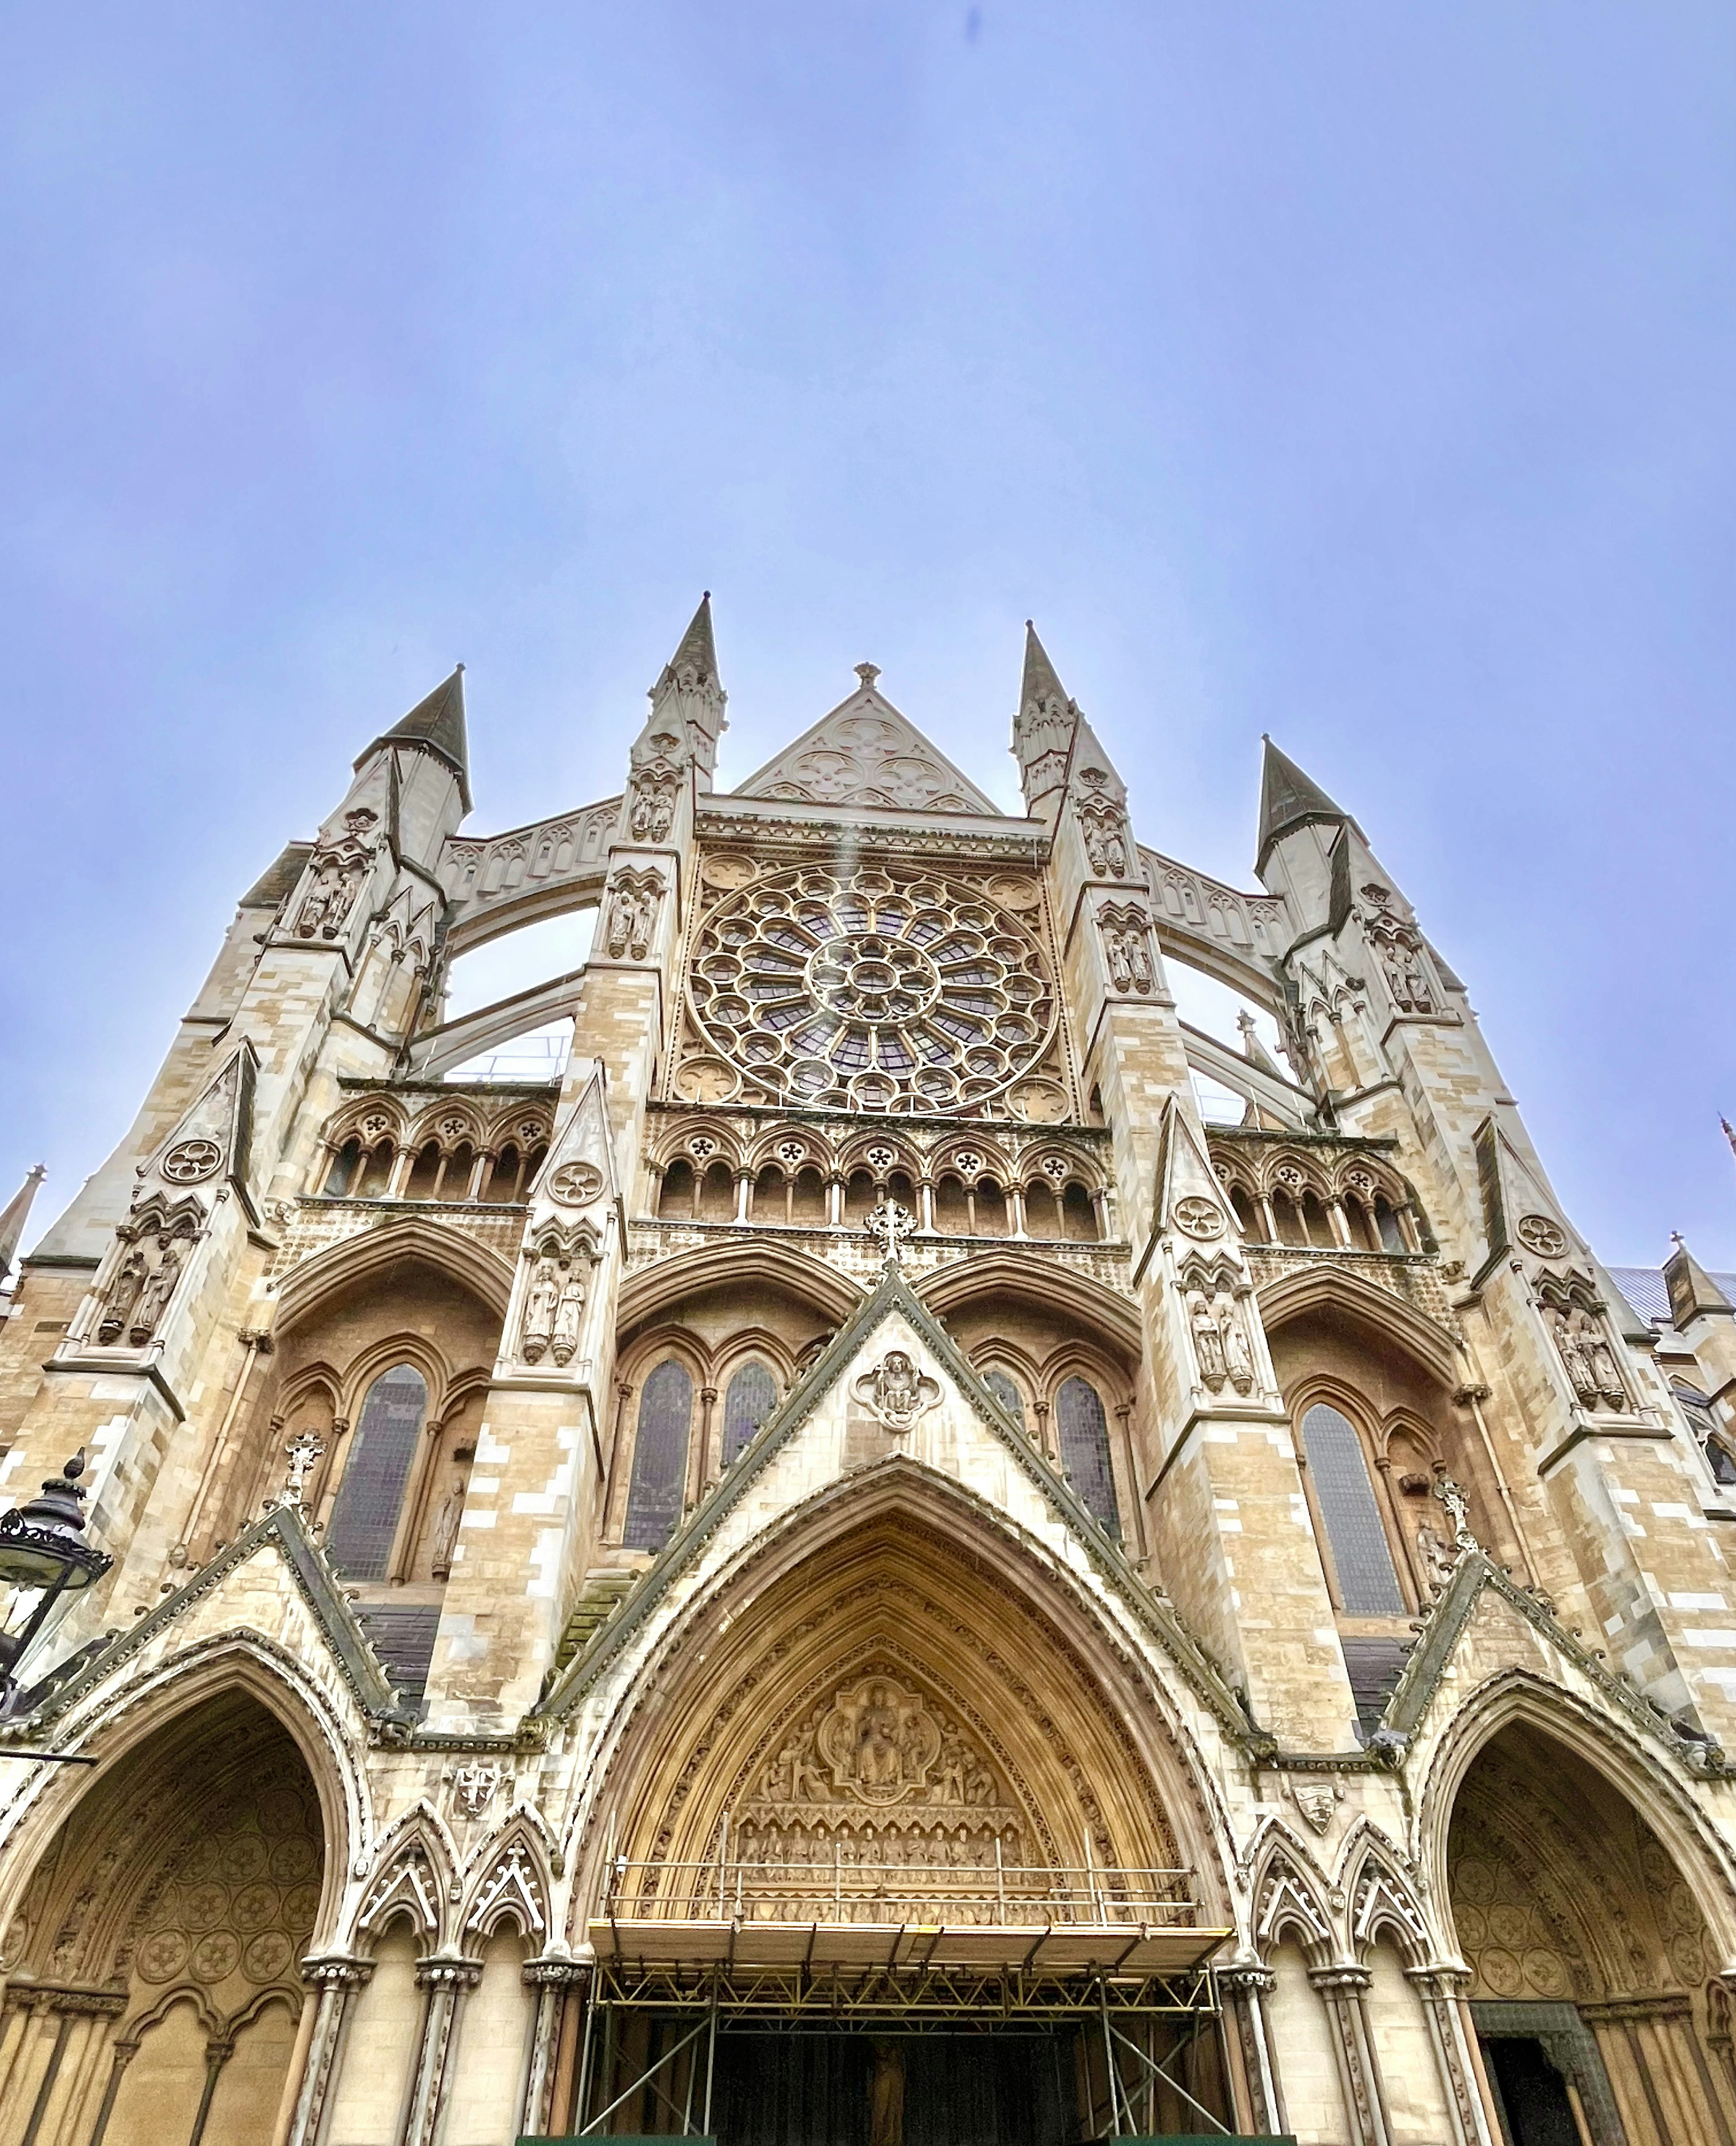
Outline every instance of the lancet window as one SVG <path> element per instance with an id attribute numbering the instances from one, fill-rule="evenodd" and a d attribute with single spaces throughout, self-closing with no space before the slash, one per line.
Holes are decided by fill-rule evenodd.
<path id="1" fill-rule="evenodd" d="M 731 1377 L 725 1394 L 721 1460 L 725 1468 L 734 1464 L 776 1407 L 779 1396 L 776 1380 L 766 1365 L 756 1359 L 741 1366 Z"/>
<path id="2" fill-rule="evenodd" d="M 646 1379 L 639 1401 L 630 1490 L 622 1540 L 626 1549 L 661 1550 L 679 1521 L 684 1504 L 694 1394 L 693 1381 L 684 1365 L 669 1357 L 656 1365 Z"/>
<path id="3" fill-rule="evenodd" d="M 1329 1579 L 1337 1607 L 1347 1616 L 1387 1617 L 1404 1614 L 1406 1609 L 1386 1530 L 1381 1519 L 1361 1437 L 1345 1414 L 1327 1402 L 1314 1402 L 1302 1415 L 1301 1434 L 1310 1499 L 1323 1533 Z"/>
<path id="4" fill-rule="evenodd" d="M 1076 1494 L 1106 1532 L 1119 1540 L 1120 1531 L 1110 1459 L 1106 1415 L 1099 1390 L 1083 1378 L 1074 1375 L 1062 1382 L 1055 1398 L 1056 1433 L 1061 1462 Z"/>
<path id="5" fill-rule="evenodd" d="M 336 1570 L 355 1580 L 381 1580 L 387 1577 L 406 1485 L 413 1465 L 428 1400 L 427 1383 L 413 1365 L 397 1365 L 375 1380 L 366 1398 L 327 1533 L 327 1549 Z"/>

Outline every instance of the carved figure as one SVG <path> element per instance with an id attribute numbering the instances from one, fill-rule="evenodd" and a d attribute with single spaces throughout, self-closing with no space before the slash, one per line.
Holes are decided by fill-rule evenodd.
<path id="1" fill-rule="evenodd" d="M 1114 988 L 1121 991 L 1148 995 L 1153 988 L 1153 972 L 1147 936 L 1143 927 L 1123 926 L 1105 931 L 1105 956 Z"/>
<path id="2" fill-rule="evenodd" d="M 630 829 L 635 841 L 650 844 L 661 843 L 666 837 L 673 818 L 675 801 L 672 780 L 666 776 L 644 775 L 636 778 L 629 818 Z"/>
<path id="3" fill-rule="evenodd" d="M 551 1344 L 560 1296 L 560 1285 L 553 1262 L 543 1258 L 537 1262 L 526 1294 L 521 1327 L 520 1353 L 524 1361 L 533 1365 L 539 1361 Z"/>
<path id="4" fill-rule="evenodd" d="M 1456 1568 L 1456 1559 L 1442 1537 L 1428 1522 L 1419 1525 L 1416 1533 L 1417 1547 L 1425 1574 L 1431 1585 L 1440 1589 L 1449 1584 Z"/>
<path id="5" fill-rule="evenodd" d="M 563 1366 L 571 1360 L 578 1344 L 581 1315 L 586 1298 L 586 1287 L 576 1270 L 570 1268 L 560 1290 L 559 1299 L 555 1310 L 550 1353 L 556 1363 Z"/>
<path id="6" fill-rule="evenodd" d="M 877 1367 L 855 1380 L 854 1392 L 882 1423 L 900 1434 L 907 1433 L 940 1398 L 939 1382 L 919 1370 L 906 1351 L 890 1350 Z"/>
<path id="7" fill-rule="evenodd" d="M 611 894 L 606 933 L 607 949 L 611 958 L 643 960 L 649 951 L 662 889 L 661 879 L 653 872 L 642 876 L 625 875 Z"/>
<path id="8" fill-rule="evenodd" d="M 1125 830 L 1118 818 L 1110 818 L 1095 814 L 1084 820 L 1084 836 L 1088 861 L 1095 876 L 1123 878 L 1127 871 L 1127 849 Z"/>
<path id="9" fill-rule="evenodd" d="M 1252 1390 L 1256 1381 L 1254 1360 L 1240 1313 L 1231 1295 L 1221 1290 L 1215 1298 L 1215 1310 L 1221 1342 L 1224 1360 L 1230 1380 L 1240 1394 L 1245 1395 Z"/>
<path id="10" fill-rule="evenodd" d="M 152 1338 L 173 1294 L 182 1271 L 182 1255 L 177 1245 L 166 1236 L 158 1240 L 162 1252 L 155 1270 L 148 1275 L 132 1306 L 128 1328 L 128 1339 L 135 1347 L 142 1345 Z"/>
<path id="11" fill-rule="evenodd" d="M 904 2146 L 905 2056 L 900 2043 L 886 2039 L 873 2043 L 874 2069 L 870 2093 L 869 2146 Z"/>
<path id="12" fill-rule="evenodd" d="M 1590 1315 L 1582 1310 L 1575 1315 L 1582 1324 L 1583 1347 L 1594 1382 L 1601 1397 L 1612 1407 L 1625 1406 L 1629 1396 L 1614 1350 Z"/>
<path id="13" fill-rule="evenodd" d="M 440 1580 L 449 1578 L 464 1505 L 465 1480 L 461 1474 L 456 1475 L 436 1514 L 432 1539 L 432 1576 Z"/>
<path id="14" fill-rule="evenodd" d="M 287 1465 L 284 1490 L 281 1500 L 283 1505 L 299 1508 L 302 1505 L 307 1479 L 326 1450 L 325 1444 L 311 1430 L 302 1430 L 285 1446 Z"/>
<path id="15" fill-rule="evenodd" d="M 109 1286 L 105 1307 L 97 1330 L 97 1339 L 102 1345 L 112 1345 L 126 1330 L 132 1309 L 148 1275 L 150 1269 L 142 1249 L 136 1245 L 130 1249 L 116 1271 Z"/>
<path id="16" fill-rule="evenodd" d="M 875 1677 L 840 1694 L 816 1733 L 818 1750 L 831 1769 L 835 1785 L 870 1802 L 895 1802 L 923 1785 L 940 1750 L 940 1730 L 920 1699 L 886 1678 Z"/>
<path id="17" fill-rule="evenodd" d="M 1228 1376 L 1221 1330 L 1204 1292 L 1196 1290 L 1189 1298 L 1190 1322 L 1202 1381 L 1214 1391 L 1221 1388 Z"/>

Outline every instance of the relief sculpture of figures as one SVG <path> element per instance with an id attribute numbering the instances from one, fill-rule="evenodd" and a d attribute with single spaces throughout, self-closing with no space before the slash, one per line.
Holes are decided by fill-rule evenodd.
<path id="1" fill-rule="evenodd" d="M 855 1380 L 855 1391 L 881 1422 L 899 1433 L 908 1432 L 940 1399 L 939 1382 L 918 1369 L 906 1351 L 895 1350 L 890 1351 L 875 1369 Z"/>

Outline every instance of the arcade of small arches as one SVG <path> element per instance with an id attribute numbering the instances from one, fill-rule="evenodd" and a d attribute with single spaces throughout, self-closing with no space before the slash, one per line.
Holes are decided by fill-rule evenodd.
<path id="1" fill-rule="evenodd" d="M 922 1235 L 1097 1243 L 1114 1238 L 1114 1195 L 1095 1158 L 1056 1143 L 1012 1155 L 980 1140 L 954 1138 L 923 1152 L 894 1131 L 856 1139 L 835 1153 L 806 1126 L 786 1125 L 745 1142 L 722 1128 L 676 1130 L 647 1157 L 652 1180 L 648 1204 L 659 1220 L 811 1229 L 862 1229 L 878 1205 L 890 1200 L 903 1205 Z"/>
<path id="2" fill-rule="evenodd" d="M 312 1180 L 317 1194 L 329 1198 L 506 1205 L 522 1204 L 547 1153 L 552 1101 L 488 1089 L 466 1091 L 435 1090 L 420 1107 L 402 1090 L 371 1095 L 345 1108 L 327 1128 Z"/>
<path id="3" fill-rule="evenodd" d="M 1378 1155 L 1343 1140 L 1307 1145 L 1284 1135 L 1213 1129 L 1209 1142 L 1213 1165 L 1229 1196 L 1245 1241 L 1253 1245 L 1410 1255 L 1430 1250 L 1423 1219 L 1409 1186 Z"/>

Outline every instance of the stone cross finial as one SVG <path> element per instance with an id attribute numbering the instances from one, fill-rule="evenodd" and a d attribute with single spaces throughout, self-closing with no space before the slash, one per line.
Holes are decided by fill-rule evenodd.
<path id="1" fill-rule="evenodd" d="M 284 1449 L 288 1461 L 284 1490 L 279 1502 L 292 1507 L 301 1507 L 307 1478 L 326 1450 L 324 1444 L 313 1432 L 302 1430 Z"/>
<path id="2" fill-rule="evenodd" d="M 899 1260 L 900 1240 L 906 1240 L 915 1233 L 915 1219 L 900 1203 L 889 1198 L 881 1200 L 867 1219 L 866 1227 L 881 1245 L 888 1262 Z"/>

